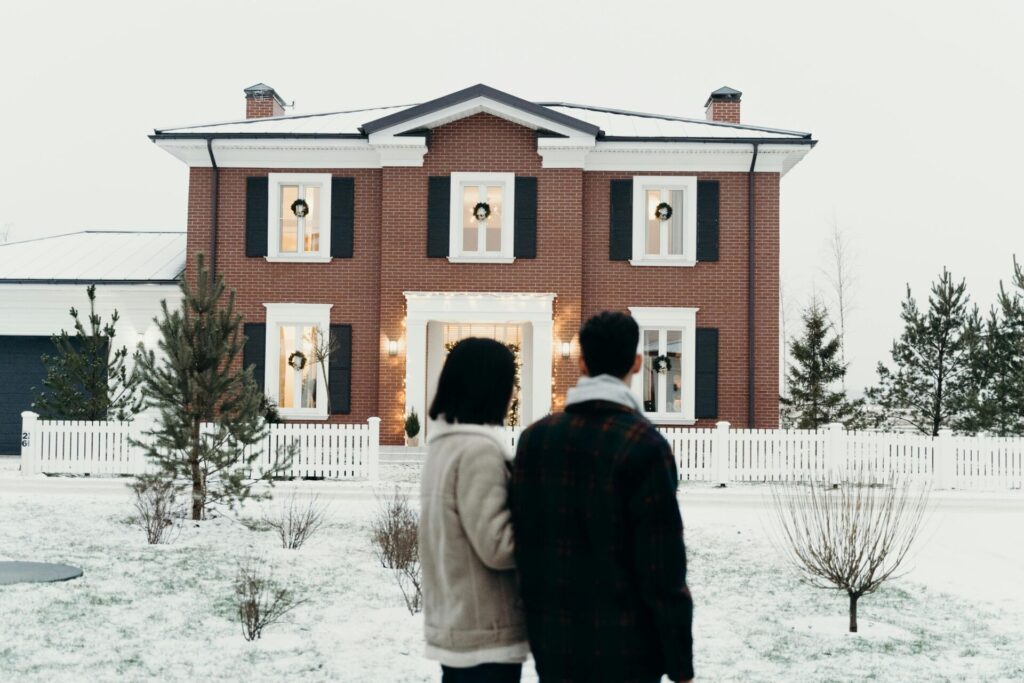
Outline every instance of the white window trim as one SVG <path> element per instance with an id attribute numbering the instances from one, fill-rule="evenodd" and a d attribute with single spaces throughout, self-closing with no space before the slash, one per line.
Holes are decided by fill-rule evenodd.
<path id="1" fill-rule="evenodd" d="M 649 329 L 665 329 L 682 330 L 683 355 L 684 361 L 682 377 L 683 386 L 682 399 L 682 413 L 653 412 L 644 414 L 654 423 L 665 424 L 691 425 L 696 423 L 695 414 L 695 357 L 696 315 L 699 308 L 647 307 L 629 307 L 630 312 L 640 328 L 640 338 L 637 353 L 643 353 L 643 332 Z M 641 373 L 637 373 L 633 376 L 631 388 L 642 402 L 643 392 L 643 379 Z"/>
<path id="2" fill-rule="evenodd" d="M 633 233 L 631 266 L 691 267 L 696 265 L 697 176 L 633 176 Z M 683 208 L 673 207 L 675 211 L 683 210 L 683 255 L 655 256 L 646 254 L 646 229 L 647 225 L 646 192 L 653 189 L 662 190 L 683 190 Z"/>
<path id="3" fill-rule="evenodd" d="M 331 174 L 279 173 L 269 173 L 268 178 L 268 255 L 265 259 L 269 262 L 286 262 L 325 263 L 331 261 Z M 280 249 L 281 184 L 320 185 L 320 250 L 315 253 L 282 253 Z"/>
<path id="4" fill-rule="evenodd" d="M 449 261 L 455 263 L 481 263 L 506 264 L 514 262 L 514 217 L 515 173 L 478 173 L 456 172 L 451 174 Z M 479 252 L 463 252 L 462 216 L 463 206 L 463 188 L 468 185 L 502 185 L 501 251 L 495 256 L 486 256 Z"/>
<path id="5" fill-rule="evenodd" d="M 331 304 L 264 303 L 266 310 L 265 367 L 265 386 L 267 395 L 276 405 L 280 404 L 279 387 L 280 374 L 279 369 L 280 337 L 278 328 L 282 325 L 295 324 L 315 324 L 321 333 L 329 333 Z M 285 419 L 324 420 L 328 419 L 327 404 L 327 383 L 318 368 L 317 394 L 316 399 L 317 408 L 278 408 L 279 415 Z"/>

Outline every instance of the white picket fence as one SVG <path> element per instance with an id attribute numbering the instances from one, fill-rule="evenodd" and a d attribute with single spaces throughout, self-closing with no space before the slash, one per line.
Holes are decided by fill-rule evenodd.
<path id="1" fill-rule="evenodd" d="M 133 475 L 153 471 L 155 465 L 147 460 L 142 449 L 132 442 L 146 440 L 142 433 L 150 427 L 142 419 L 130 423 L 50 420 L 40 420 L 34 412 L 22 413 L 23 421 L 21 463 L 21 474 Z M 290 465 L 282 474 L 286 477 L 350 480 L 361 479 L 375 481 L 379 474 L 380 439 L 379 434 L 380 418 L 372 417 L 364 424 L 271 424 L 265 438 L 251 447 L 259 453 L 252 467 L 258 472 L 271 469 L 279 453 L 291 445 L 298 447 Z"/>
<path id="2" fill-rule="evenodd" d="M 868 470 L 873 476 L 884 477 L 892 473 L 908 478 L 930 482 L 934 488 L 976 489 L 985 490 L 1024 488 L 1024 437 L 957 436 L 946 430 L 936 437 L 906 433 L 845 431 L 840 424 L 820 430 L 764 430 L 732 429 L 728 422 L 719 422 L 717 428 L 659 428 L 675 455 L 680 480 L 711 483 L 793 481 L 839 482 L 860 470 Z M 519 429 L 505 428 L 507 443 L 514 451 Z"/>

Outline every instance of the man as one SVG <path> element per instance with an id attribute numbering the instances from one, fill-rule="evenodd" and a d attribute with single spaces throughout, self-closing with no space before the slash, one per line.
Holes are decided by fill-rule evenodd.
<path id="1" fill-rule="evenodd" d="M 521 434 L 513 467 L 511 501 L 516 557 L 530 645 L 542 683 L 654 682 L 666 674 L 673 682 L 693 679 L 691 623 L 693 606 L 685 580 L 686 565 L 681 518 L 676 498 L 677 472 L 669 444 L 641 414 L 640 403 L 628 386 L 631 378 L 643 365 L 637 351 L 640 331 L 634 319 L 622 313 L 604 312 L 588 320 L 579 331 L 581 380 L 567 395 L 565 411 L 540 420 Z"/>

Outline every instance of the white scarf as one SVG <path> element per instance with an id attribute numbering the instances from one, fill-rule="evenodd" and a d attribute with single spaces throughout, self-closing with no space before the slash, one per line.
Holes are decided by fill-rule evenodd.
<path id="1" fill-rule="evenodd" d="M 565 404 L 567 406 L 593 400 L 603 400 L 620 404 L 642 413 L 642 406 L 639 400 L 626 383 L 619 379 L 607 374 L 603 374 L 595 377 L 584 376 L 579 379 L 576 385 L 567 392 Z"/>

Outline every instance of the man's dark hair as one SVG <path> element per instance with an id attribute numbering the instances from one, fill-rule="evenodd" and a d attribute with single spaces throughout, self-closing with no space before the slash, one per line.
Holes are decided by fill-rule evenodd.
<path id="1" fill-rule="evenodd" d="M 588 319 L 580 329 L 579 338 L 582 354 L 591 378 L 605 373 L 621 379 L 630 371 L 635 359 L 639 342 L 639 328 L 635 320 L 630 316 L 620 312 L 605 311 Z"/>
<path id="2" fill-rule="evenodd" d="M 508 411 L 513 389 L 515 370 L 514 354 L 503 344 L 491 339 L 470 337 L 460 341 L 452 348 L 443 367 L 438 381 L 437 390 L 429 411 L 430 418 L 436 420 L 442 416 L 449 423 L 501 425 Z"/>

